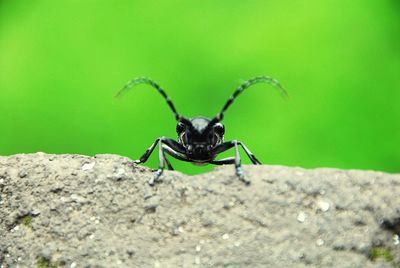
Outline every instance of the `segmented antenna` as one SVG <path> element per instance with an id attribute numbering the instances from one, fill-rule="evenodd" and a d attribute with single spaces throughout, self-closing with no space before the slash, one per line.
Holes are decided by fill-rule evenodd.
<path id="1" fill-rule="evenodd" d="M 144 77 L 140 77 L 131 80 L 127 82 L 127 84 L 117 93 L 115 97 L 119 97 L 121 96 L 127 91 L 134 86 L 141 84 L 147 84 L 153 87 L 158 90 L 163 97 L 164 97 L 167 102 L 167 103 L 173 112 L 175 116 L 176 120 L 180 120 L 182 118 L 177 112 L 171 100 L 167 95 L 165 92 L 157 83 L 150 79 Z"/>
<path id="2" fill-rule="evenodd" d="M 260 76 L 252 78 L 246 81 L 238 87 L 225 104 L 220 112 L 213 118 L 209 124 L 211 126 L 218 122 L 222 120 L 225 112 L 241 92 L 245 90 L 247 88 L 255 84 L 260 83 L 267 83 L 273 86 L 280 92 L 283 97 L 288 97 L 288 95 L 286 91 L 280 83 L 275 79 L 268 76 Z"/>

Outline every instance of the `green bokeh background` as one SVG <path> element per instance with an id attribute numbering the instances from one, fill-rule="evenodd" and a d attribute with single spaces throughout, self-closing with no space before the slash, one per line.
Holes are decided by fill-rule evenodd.
<path id="1" fill-rule="evenodd" d="M 287 102 L 269 85 L 257 85 L 242 94 L 227 112 L 223 122 L 226 126 L 226 139 L 242 140 L 263 163 L 308 167 L 330 167 L 380 170 L 400 173 L 400 4 L 398 0 L 308 1 L 255 0 L 251 1 L 112 1 L 44 0 L 38 1 L 0 0 L 0 155 L 35 152 L 88 154 L 113 153 L 137 159 L 158 136 L 175 137 L 175 122 L 172 114 L 162 98 L 155 90 L 145 86 L 136 87 L 121 99 L 114 99 L 115 93 L 130 79 L 137 76 L 148 76 L 159 82 L 166 90 L 180 113 L 188 117 L 197 115 L 214 116 L 241 81 L 264 73 L 277 78 L 289 92 L 290 98 Z M 171 159 L 176 169 L 192 174 L 208 170 L 213 167 L 198 167 Z M 157 157 L 155 153 L 147 165 L 156 167 Z M 244 156 L 243 163 L 250 163 Z"/>

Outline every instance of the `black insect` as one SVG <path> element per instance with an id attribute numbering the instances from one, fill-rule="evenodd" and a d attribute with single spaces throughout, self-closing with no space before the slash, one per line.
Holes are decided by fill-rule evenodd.
<path id="1" fill-rule="evenodd" d="M 197 164 L 213 164 L 218 165 L 231 164 L 235 164 L 236 175 L 247 184 L 251 182 L 245 177 L 241 166 L 241 162 L 239 152 L 239 146 L 241 146 L 253 164 L 260 165 L 260 162 L 242 142 L 236 140 L 224 142 L 224 126 L 219 122 L 224 118 L 224 113 L 241 92 L 252 85 L 263 82 L 272 85 L 280 91 L 283 96 L 288 96 L 285 90 L 276 79 L 266 76 L 260 76 L 250 79 L 239 86 L 225 104 L 220 112 L 214 118 L 210 119 L 202 116 L 190 118 L 186 118 L 178 114 L 172 102 L 161 87 L 157 83 L 150 79 L 146 78 L 137 78 L 130 81 L 118 92 L 116 96 L 120 96 L 126 91 L 132 87 L 139 84 L 147 84 L 157 89 L 166 100 L 169 106 L 173 112 L 178 122 L 176 128 L 178 136 L 177 141 L 163 136 L 157 139 L 135 163 L 145 163 L 157 145 L 159 146 L 159 167 L 154 176 L 148 183 L 153 186 L 155 182 L 159 181 L 166 164 L 170 170 L 174 169 L 166 157 L 165 153 L 177 159 Z M 235 156 L 219 160 L 215 159 L 217 155 L 231 148 L 235 149 Z"/>

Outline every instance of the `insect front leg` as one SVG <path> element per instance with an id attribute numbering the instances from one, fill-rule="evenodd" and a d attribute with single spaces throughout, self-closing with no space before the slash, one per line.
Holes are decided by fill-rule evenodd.
<path id="1" fill-rule="evenodd" d="M 235 158 L 233 157 L 228 157 L 230 158 L 225 158 L 223 159 L 210 161 L 210 164 L 220 165 L 233 164 L 235 163 Z"/>
<path id="2" fill-rule="evenodd" d="M 138 164 L 146 162 L 160 141 L 161 141 L 161 143 L 166 145 L 172 148 L 177 152 L 183 154 L 185 153 L 185 148 L 180 144 L 174 140 L 166 137 L 159 137 L 161 138 L 157 138 L 154 142 L 139 159 L 134 161 L 134 163 Z"/>
<path id="3" fill-rule="evenodd" d="M 236 174 L 240 180 L 247 184 L 251 183 L 250 182 L 245 176 L 241 166 L 241 161 L 239 152 L 238 147 L 238 142 L 236 141 L 230 141 L 222 144 L 216 147 L 213 152 L 216 155 L 232 148 L 236 149 L 235 150 L 235 157 L 231 157 L 219 160 L 214 160 L 209 162 L 212 164 L 220 165 L 229 164 L 234 164 L 235 168 Z"/>
<path id="4" fill-rule="evenodd" d="M 145 163 L 148 159 L 154 150 L 154 149 L 158 143 L 161 139 L 162 138 L 157 138 L 155 141 L 146 151 L 139 159 L 134 161 L 134 163 L 138 164 L 143 163 Z"/>
<path id="5" fill-rule="evenodd" d="M 178 152 L 172 148 L 174 148 L 175 147 L 164 146 L 164 151 L 169 155 L 175 158 L 176 159 L 187 162 L 193 162 L 193 160 L 188 158 L 187 157 L 185 154 Z"/>
<path id="6" fill-rule="evenodd" d="M 241 180 L 245 183 L 248 184 L 250 184 L 250 182 L 245 176 L 241 166 L 241 161 L 239 152 L 238 145 L 237 141 L 233 141 L 235 150 L 235 166 L 236 174 L 239 178 Z"/>
<path id="7" fill-rule="evenodd" d="M 169 160 L 167 158 L 164 152 L 164 158 L 165 162 L 168 167 L 169 170 L 174 170 L 174 169 L 171 164 Z"/>
<path id="8" fill-rule="evenodd" d="M 160 138 L 158 142 L 159 150 L 159 155 L 158 153 L 159 159 L 159 166 L 158 170 L 154 173 L 154 176 L 148 181 L 149 185 L 153 186 L 155 182 L 159 181 L 162 174 L 164 170 L 165 158 L 163 149 L 162 145 L 162 141 Z"/>
<path id="9" fill-rule="evenodd" d="M 235 157 L 233 158 L 229 158 L 220 160 L 216 160 L 209 162 L 212 164 L 220 165 L 227 164 L 235 164 L 236 175 L 238 176 L 240 180 L 241 180 L 247 184 L 251 183 L 250 182 L 245 176 L 241 166 L 241 161 L 239 151 L 239 144 L 243 148 L 247 155 L 249 157 L 253 164 L 257 164 L 255 165 L 261 164 L 258 160 L 243 143 L 234 140 L 232 141 L 225 142 L 221 144 L 214 148 L 213 153 L 215 155 L 216 155 L 232 148 L 236 149 L 235 150 Z"/>
<path id="10" fill-rule="evenodd" d="M 151 179 L 150 178 L 149 184 L 153 186 L 156 181 L 160 181 L 159 180 L 162 174 L 166 163 L 170 170 L 173 170 L 173 167 L 165 156 L 165 152 L 166 153 L 170 154 L 169 150 L 173 150 L 177 154 L 185 154 L 185 148 L 180 144 L 174 140 L 166 137 L 159 137 L 155 141 L 146 151 L 139 159 L 134 161 L 136 164 L 145 163 L 148 159 L 154 150 L 157 145 L 159 146 L 159 169 L 155 172 L 155 176 Z M 172 155 L 173 157 L 177 158 L 176 156 Z"/>
<path id="11" fill-rule="evenodd" d="M 249 157 L 253 164 L 257 165 L 261 165 L 261 163 L 252 153 L 242 142 L 238 142 L 238 144 L 242 146 L 242 147 L 246 153 L 248 157 Z"/>

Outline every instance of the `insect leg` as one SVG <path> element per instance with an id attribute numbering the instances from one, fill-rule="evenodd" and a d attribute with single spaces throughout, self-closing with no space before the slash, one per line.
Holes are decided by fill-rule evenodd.
<path id="1" fill-rule="evenodd" d="M 163 149 L 165 164 L 167 164 L 169 170 L 174 170 L 174 169 L 171 164 L 171 161 L 170 163 L 168 159 L 165 155 L 165 148 L 164 146 L 166 145 L 163 145 Z"/>
<path id="2" fill-rule="evenodd" d="M 153 151 L 155 147 L 159 142 L 161 138 L 157 138 L 155 141 L 146 151 L 140 158 L 140 159 L 134 161 L 136 164 L 145 163 L 148 159 Z"/>
<path id="3" fill-rule="evenodd" d="M 158 170 L 154 173 L 154 176 L 148 181 L 149 185 L 153 186 L 155 182 L 159 181 L 162 174 L 164 170 L 164 164 L 165 160 L 164 153 L 162 145 L 162 141 L 160 138 L 158 142 L 159 150 L 159 155 L 158 153 L 159 161 L 159 166 Z"/>
<path id="4" fill-rule="evenodd" d="M 240 180 L 241 180 L 247 184 L 251 183 L 250 182 L 244 175 L 244 173 L 241 166 L 241 161 L 238 146 L 239 142 L 234 140 L 232 141 L 231 141 L 223 143 L 215 148 L 214 148 L 213 152 L 214 154 L 218 154 L 234 147 L 235 151 L 235 155 L 233 163 L 235 164 L 236 175 L 238 176 Z"/>
<path id="5" fill-rule="evenodd" d="M 139 159 L 134 161 L 136 164 L 145 163 L 148 159 L 152 153 L 154 149 L 159 142 L 160 141 L 168 146 L 172 148 L 174 148 L 174 150 L 180 153 L 185 153 L 185 148 L 180 144 L 174 140 L 166 137 L 159 137 L 161 138 L 157 138 L 154 142 Z"/>
<path id="6" fill-rule="evenodd" d="M 165 145 L 164 149 L 166 153 L 179 160 L 189 162 L 193 162 L 192 160 L 186 157 L 186 155 L 180 153 L 175 151 L 174 149 L 166 146 Z"/>
<path id="7" fill-rule="evenodd" d="M 238 143 L 237 141 L 232 141 L 234 142 L 235 154 L 235 164 L 236 174 L 239 178 L 242 181 L 247 184 L 250 184 L 250 182 L 245 176 L 241 166 L 241 161 L 239 152 Z"/>
<path id="8" fill-rule="evenodd" d="M 185 150 L 183 146 L 174 140 L 165 137 L 161 137 L 155 140 L 155 141 L 146 151 L 140 158 L 139 160 L 135 160 L 136 165 L 137 164 L 146 162 L 154 150 L 157 145 L 159 145 L 159 169 L 156 171 L 154 176 L 149 182 L 150 185 L 154 185 L 155 182 L 158 181 L 164 170 L 165 164 L 168 166 L 168 169 L 173 170 L 173 168 L 170 162 L 165 156 L 165 152 L 178 159 L 191 162 L 191 160 L 187 159 L 183 154 L 183 157 L 178 155 L 185 153 Z M 173 149 L 173 153 L 169 152 Z"/>
<path id="9" fill-rule="evenodd" d="M 248 157 L 249 157 L 253 164 L 257 165 L 261 165 L 261 163 L 252 153 L 242 142 L 238 142 L 238 144 L 242 146 L 242 147 L 246 153 Z"/>
<path id="10" fill-rule="evenodd" d="M 252 162 L 252 163 L 257 165 L 261 164 L 261 163 L 242 142 L 238 141 L 227 141 L 229 142 L 225 142 L 220 145 L 216 147 L 215 147 L 213 152 L 214 154 L 218 154 L 231 148 L 235 146 L 234 144 L 235 142 L 243 148 L 249 158 Z"/>
<path id="11" fill-rule="evenodd" d="M 169 161 L 165 155 L 165 152 L 164 154 L 164 158 L 165 162 L 167 165 L 169 170 L 174 170 L 174 169 Z"/>
<path id="12" fill-rule="evenodd" d="M 230 158 L 226 158 L 218 160 L 214 160 L 209 162 L 210 164 L 221 165 L 230 164 L 234 164 L 235 162 L 235 158 L 233 157 L 228 157 Z"/>
<path id="13" fill-rule="evenodd" d="M 173 170 L 173 168 L 169 161 L 165 156 L 165 152 L 172 156 L 178 159 L 183 161 L 192 162 L 192 160 L 188 159 L 185 154 L 185 148 L 180 144 L 174 140 L 166 137 L 161 137 L 155 140 L 155 141 L 146 151 L 139 159 L 134 161 L 137 164 L 146 162 L 154 150 L 157 145 L 159 145 L 159 169 L 155 173 L 155 175 L 149 182 L 150 185 L 154 185 L 155 182 L 158 181 L 163 172 L 166 163 L 170 170 Z"/>
<path id="14" fill-rule="evenodd" d="M 181 154 L 186 154 L 186 150 L 184 146 L 176 141 L 172 139 L 164 137 L 160 138 L 162 139 L 163 144 L 171 148 L 175 151 Z"/>
<path id="15" fill-rule="evenodd" d="M 215 156 L 216 155 L 232 148 L 233 146 L 234 148 L 234 141 L 227 141 L 229 142 L 225 142 L 215 147 L 212 152 Z"/>

